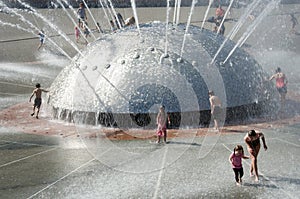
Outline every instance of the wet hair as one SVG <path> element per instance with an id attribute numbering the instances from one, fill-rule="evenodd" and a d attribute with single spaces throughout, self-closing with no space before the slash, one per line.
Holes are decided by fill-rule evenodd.
<path id="1" fill-rule="evenodd" d="M 256 136 L 256 134 L 255 130 L 251 130 L 248 132 L 248 136 Z"/>
<path id="2" fill-rule="evenodd" d="M 279 66 L 275 71 L 276 73 L 281 72 L 281 68 Z"/>
<path id="3" fill-rule="evenodd" d="M 244 152 L 243 147 L 240 145 L 236 145 L 236 146 L 233 151 L 234 151 L 235 154 L 235 151 L 241 150 L 243 154 Z"/>
<path id="4" fill-rule="evenodd" d="M 208 94 L 210 95 L 214 95 L 214 92 L 211 90 L 209 90 Z"/>
<path id="5" fill-rule="evenodd" d="M 36 86 L 36 88 L 40 88 L 41 87 L 40 83 L 37 83 Z"/>

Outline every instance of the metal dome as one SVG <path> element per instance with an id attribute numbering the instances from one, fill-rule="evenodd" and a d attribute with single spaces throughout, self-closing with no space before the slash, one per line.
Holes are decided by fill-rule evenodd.
<path id="1" fill-rule="evenodd" d="M 263 70 L 251 56 L 240 48 L 237 49 L 226 63 L 222 63 L 235 45 L 233 41 L 227 41 L 212 65 L 211 62 L 225 38 L 208 30 L 194 26 L 190 27 L 187 35 L 183 24 L 175 27 L 169 27 L 166 35 L 166 24 L 158 22 L 148 23 L 140 26 L 140 35 L 136 29 L 130 28 L 121 30 L 116 33 L 107 35 L 89 45 L 85 51 L 75 57 L 73 62 L 63 70 L 52 84 L 49 103 L 54 109 L 54 117 L 71 121 L 78 120 L 83 123 L 122 126 L 127 127 L 154 126 L 158 105 L 163 104 L 168 112 L 173 118 L 175 126 L 186 125 L 196 125 L 209 123 L 209 109 L 208 90 L 213 90 L 222 100 L 230 119 L 243 115 L 260 113 L 265 105 L 269 103 L 273 87 L 268 82 L 264 81 L 265 76 Z"/>

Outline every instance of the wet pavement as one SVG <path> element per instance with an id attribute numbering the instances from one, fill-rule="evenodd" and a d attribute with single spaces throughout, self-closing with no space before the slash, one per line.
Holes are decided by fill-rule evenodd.
<path id="1" fill-rule="evenodd" d="M 14 132 L 10 129 L 1 128 L 0 141 L 1 156 L 0 165 L 0 198 L 7 198 L 297 198 L 300 194 L 299 149 L 300 145 L 299 124 L 295 124 L 284 128 L 264 130 L 268 147 L 267 151 L 261 150 L 258 161 L 260 181 L 256 182 L 249 175 L 249 168 L 250 160 L 243 160 L 245 174 L 242 186 L 235 186 L 234 175 L 228 160 L 229 155 L 236 144 L 241 144 L 246 147 L 243 141 L 244 133 L 217 136 L 217 135 L 210 136 L 218 142 L 212 145 L 204 141 L 205 137 L 183 138 L 173 138 L 166 144 L 157 145 L 147 140 L 123 141 L 110 141 L 110 145 L 104 144 L 100 145 L 98 139 L 83 139 L 79 137 L 64 138 L 57 136 L 48 136 L 27 134 Z M 125 159 L 113 151 L 116 150 L 124 151 L 135 154 Z M 209 150 L 209 154 L 202 156 L 201 151 Z M 93 150 L 96 145 L 97 149 Z"/>
<path id="2" fill-rule="evenodd" d="M 268 147 L 267 151 L 261 150 L 258 161 L 260 177 L 260 182 L 255 182 L 249 175 L 250 160 L 243 160 L 245 174 L 242 186 L 235 186 L 234 176 L 228 157 L 236 144 L 242 144 L 247 154 L 246 147 L 243 141 L 244 133 L 251 128 L 245 124 L 237 129 L 230 127 L 231 133 L 225 135 L 213 134 L 207 137 L 202 136 L 194 137 L 180 137 L 169 139 L 169 144 L 156 145 L 153 139 L 124 141 L 110 141 L 100 136 L 96 138 L 85 136 L 80 127 L 66 131 L 57 128 L 56 134 L 31 134 L 23 132 L 33 127 L 22 129 L 21 123 L 5 127 L 2 118 L 0 124 L 0 198 L 14 199 L 25 198 L 150 198 L 299 198 L 300 192 L 300 147 L 299 120 L 291 122 L 287 121 L 282 125 L 266 128 L 260 127 L 265 135 Z M 263 40 L 262 44 L 253 37 L 249 43 L 252 47 L 263 46 L 263 49 L 269 49 L 260 54 L 253 52 L 264 68 L 269 73 L 279 65 L 283 68 L 289 78 L 289 89 L 299 94 L 299 61 L 294 52 L 299 52 L 299 45 L 300 39 L 295 35 L 287 35 L 287 25 L 282 26 L 289 19 L 284 15 L 272 15 L 267 18 L 274 21 L 281 35 L 274 43 L 275 34 L 271 34 Z M 53 68 L 45 63 L 35 62 L 35 68 L 24 70 L 34 63 L 20 63 L 22 67 L 0 63 L 1 74 L 9 74 L 1 76 L 0 110 L 28 100 L 34 81 L 44 81 L 43 85 L 49 86 L 54 78 L 61 68 Z M 33 61 L 39 53 L 31 54 L 36 48 L 38 37 L 32 42 L 1 43 L 1 60 L 6 62 Z M 28 35 L 20 31 L 13 31 L 8 28 L 2 30 L 1 35 L 6 35 L 6 39 L 22 38 Z M 143 17 L 150 21 L 156 15 L 157 9 L 153 9 Z M 288 37 L 284 40 L 291 42 L 283 49 L 276 49 L 276 45 L 285 46 L 281 43 L 283 35 Z M 288 93 L 288 100 L 295 102 L 295 98 Z M 65 32 L 73 32 L 73 27 L 69 26 Z M 55 17 L 60 18 L 61 14 L 49 13 Z M 34 70 L 46 72 L 44 74 L 36 74 Z M 160 15 L 163 21 L 166 16 L 161 11 Z M 42 111 L 40 121 L 44 120 L 45 116 Z M 36 126 L 38 131 L 47 131 Z M 281 12 L 288 12 L 290 8 L 286 8 Z M 187 16 L 190 8 L 185 8 Z M 265 26 L 261 26 L 262 31 L 265 32 Z M 21 125 L 19 129 L 13 128 Z M 298 10 L 297 5 L 293 10 Z M 293 104 L 298 107 L 298 102 Z M 20 85 L 26 86 L 20 89 Z M 125 16 L 126 12 L 121 10 Z"/>

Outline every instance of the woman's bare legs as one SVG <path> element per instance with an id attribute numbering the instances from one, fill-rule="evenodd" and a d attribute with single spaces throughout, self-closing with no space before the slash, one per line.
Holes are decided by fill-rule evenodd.
<path id="1" fill-rule="evenodd" d="M 258 170 L 257 161 L 257 157 L 260 149 L 260 145 L 259 145 L 254 149 L 250 149 L 249 152 L 251 155 L 250 154 L 251 159 L 250 174 L 250 176 L 253 176 L 254 173 L 255 176 L 255 181 L 258 181 L 259 179 Z"/>

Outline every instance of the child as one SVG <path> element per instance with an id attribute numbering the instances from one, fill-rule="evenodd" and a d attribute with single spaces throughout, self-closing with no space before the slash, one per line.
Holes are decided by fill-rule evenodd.
<path id="1" fill-rule="evenodd" d="M 37 50 L 38 50 L 43 46 L 45 39 L 45 35 L 43 30 L 42 30 L 38 33 L 40 42 L 38 47 Z"/>
<path id="2" fill-rule="evenodd" d="M 156 119 L 156 122 L 158 126 L 157 129 L 157 139 L 158 137 L 157 143 L 160 143 L 160 140 L 163 135 L 164 137 L 164 143 L 166 143 L 167 134 L 167 130 L 165 129 L 167 129 L 166 125 L 167 119 L 170 124 L 170 121 L 168 117 L 168 116 L 165 111 L 165 107 L 163 105 L 161 106 L 160 107 L 159 112 Z"/>
<path id="3" fill-rule="evenodd" d="M 116 30 L 114 22 L 111 20 L 110 19 L 110 24 L 112 32 L 115 32 Z"/>
<path id="4" fill-rule="evenodd" d="M 38 83 L 37 82 L 36 87 L 33 91 L 32 95 L 30 97 L 29 101 L 30 103 L 32 98 L 35 94 L 35 98 L 36 97 L 34 101 L 33 112 L 31 115 L 32 116 L 34 116 L 35 112 L 35 108 L 37 108 L 36 119 L 38 119 L 39 111 L 40 111 L 40 107 L 42 103 L 42 97 L 41 99 L 42 92 L 50 92 L 46 90 L 40 88 L 40 84 Z"/>
<path id="5" fill-rule="evenodd" d="M 88 24 L 86 23 L 84 23 L 83 33 L 85 38 L 85 43 L 87 46 L 88 42 L 87 38 L 91 36 L 90 33 L 90 29 L 89 31 Z"/>
<path id="6" fill-rule="evenodd" d="M 233 170 L 235 174 L 235 178 L 237 186 L 242 184 L 242 178 L 244 173 L 243 171 L 242 162 L 242 158 L 245 159 L 249 159 L 249 157 L 248 156 L 244 156 L 244 151 L 242 146 L 241 145 L 237 145 L 234 149 L 233 153 L 229 156 L 229 160 L 232 166 Z"/>
<path id="7" fill-rule="evenodd" d="M 80 32 L 78 27 L 76 25 L 74 29 L 75 29 L 75 35 L 76 41 L 78 44 L 80 37 Z"/>

